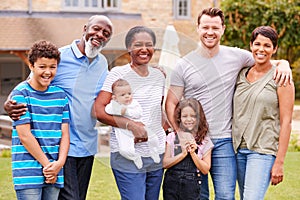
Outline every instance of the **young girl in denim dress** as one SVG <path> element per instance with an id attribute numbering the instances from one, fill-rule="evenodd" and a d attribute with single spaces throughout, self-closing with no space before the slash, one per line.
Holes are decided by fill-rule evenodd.
<path id="1" fill-rule="evenodd" d="M 175 114 L 175 119 L 177 124 L 180 128 L 180 132 L 172 132 L 167 135 L 166 144 L 166 149 L 163 161 L 163 167 L 167 169 L 165 173 L 163 184 L 163 195 L 164 199 L 172 200 L 187 199 L 196 200 L 200 198 L 201 175 L 209 172 L 211 165 L 211 151 L 213 147 L 213 143 L 207 135 L 208 129 L 208 125 L 201 104 L 195 99 L 191 98 L 180 101 L 176 107 Z"/>

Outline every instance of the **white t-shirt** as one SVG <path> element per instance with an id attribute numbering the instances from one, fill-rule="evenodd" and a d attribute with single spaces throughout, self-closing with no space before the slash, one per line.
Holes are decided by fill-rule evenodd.
<path id="1" fill-rule="evenodd" d="M 223 138 L 231 138 L 232 102 L 236 81 L 239 71 L 244 67 L 251 66 L 255 63 L 251 53 L 248 51 L 237 48 L 224 46 L 221 45 L 218 54 L 211 58 L 202 57 L 196 50 L 191 52 L 179 60 L 171 76 L 170 85 L 184 87 L 184 98 L 194 98 L 200 101 L 205 113 L 209 126 L 209 135 L 212 139 Z"/>

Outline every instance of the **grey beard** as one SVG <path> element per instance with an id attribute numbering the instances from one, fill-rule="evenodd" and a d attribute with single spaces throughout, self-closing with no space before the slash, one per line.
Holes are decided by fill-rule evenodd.
<path id="1" fill-rule="evenodd" d="M 93 47 L 93 45 L 91 43 L 91 39 L 90 37 L 88 41 L 85 40 L 85 53 L 88 58 L 95 58 L 102 49 L 103 48 L 103 44 L 102 44 L 98 47 Z"/>

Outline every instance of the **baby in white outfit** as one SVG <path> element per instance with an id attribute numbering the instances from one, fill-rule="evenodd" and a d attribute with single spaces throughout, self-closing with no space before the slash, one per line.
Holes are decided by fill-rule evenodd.
<path id="1" fill-rule="evenodd" d="M 107 105 L 105 109 L 106 113 L 113 115 L 121 115 L 135 121 L 141 121 L 142 113 L 142 108 L 140 104 L 135 100 L 132 97 L 131 87 L 127 81 L 122 79 L 118 79 L 112 86 L 112 98 L 111 102 Z M 127 159 L 132 160 L 135 164 L 138 169 L 142 168 L 143 164 L 141 156 L 135 151 L 134 142 L 134 137 L 131 131 L 124 129 L 114 127 L 115 133 L 119 146 L 119 151 L 121 155 Z M 155 163 L 159 163 L 160 159 L 158 151 L 159 143 L 157 135 L 155 133 L 145 126 L 147 132 L 148 138 L 148 143 L 150 151 L 150 156 L 154 161 Z"/>

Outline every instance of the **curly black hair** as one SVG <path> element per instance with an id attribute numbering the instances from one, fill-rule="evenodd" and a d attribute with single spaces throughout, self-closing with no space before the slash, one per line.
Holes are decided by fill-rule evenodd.
<path id="1" fill-rule="evenodd" d="M 58 49 L 55 45 L 48 41 L 44 40 L 40 40 L 40 41 L 35 42 L 32 46 L 28 54 L 28 58 L 31 65 L 34 65 L 38 58 L 43 58 L 56 59 L 57 61 L 57 65 L 60 61 L 60 53 Z"/>

